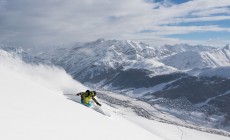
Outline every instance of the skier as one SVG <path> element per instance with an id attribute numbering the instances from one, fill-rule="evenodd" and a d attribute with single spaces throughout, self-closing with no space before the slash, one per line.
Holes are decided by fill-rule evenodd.
<path id="1" fill-rule="evenodd" d="M 92 91 L 86 90 L 86 92 L 82 92 L 75 94 L 78 96 L 82 95 L 81 96 L 81 103 L 86 106 L 89 107 L 93 106 L 92 105 L 90 101 L 92 99 L 98 106 L 102 106 L 101 105 L 94 97 L 96 96 L 96 91 Z"/>

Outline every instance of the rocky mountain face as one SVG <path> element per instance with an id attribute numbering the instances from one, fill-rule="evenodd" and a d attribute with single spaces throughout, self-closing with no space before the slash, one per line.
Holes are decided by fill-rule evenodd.
<path id="1" fill-rule="evenodd" d="M 173 110 L 182 110 L 190 112 L 198 111 L 204 115 L 208 121 L 213 122 L 212 128 L 221 128 L 230 131 L 230 112 L 228 108 L 230 108 L 229 100 L 230 96 L 230 50 L 228 45 L 223 48 L 215 48 L 208 46 L 193 46 L 185 44 L 171 45 L 167 45 L 155 47 L 150 46 L 144 43 L 139 43 L 131 41 L 109 40 L 100 39 L 93 42 L 77 44 L 70 48 L 66 48 L 50 49 L 36 55 L 29 59 L 36 62 L 39 61 L 43 63 L 57 65 L 62 67 L 76 79 L 94 88 L 111 90 L 132 96 L 151 104 L 158 104 Z M 215 115 L 224 118 L 217 121 L 211 121 Z M 20 55 L 26 60 L 29 55 Z M 182 114 L 173 112 L 175 115 L 180 116 Z M 182 119 L 186 120 L 186 116 Z"/>

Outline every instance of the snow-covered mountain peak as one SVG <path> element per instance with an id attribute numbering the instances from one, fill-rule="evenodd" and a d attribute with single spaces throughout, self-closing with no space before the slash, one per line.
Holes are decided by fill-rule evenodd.
<path id="1" fill-rule="evenodd" d="M 230 50 L 230 45 L 228 44 L 222 49 L 229 50 Z"/>
<path id="2" fill-rule="evenodd" d="M 0 56 L 3 57 L 8 57 L 9 55 L 9 57 L 13 55 L 9 53 L 8 52 L 1 49 L 0 50 Z"/>
<path id="3" fill-rule="evenodd" d="M 96 42 L 101 43 L 105 41 L 105 39 L 104 38 L 100 38 L 95 41 Z"/>
<path id="4" fill-rule="evenodd" d="M 214 48 L 210 46 L 197 45 L 181 44 L 176 44 L 174 45 L 167 45 L 161 46 L 164 48 L 170 50 L 174 52 L 178 52 L 193 51 L 200 51 L 198 52 L 213 50 Z"/>
<path id="5" fill-rule="evenodd" d="M 25 52 L 22 47 L 4 47 L 0 48 L 0 49 L 5 51 L 11 54 L 12 55 L 19 55 L 25 53 Z"/>
<path id="6" fill-rule="evenodd" d="M 200 47 L 204 49 L 201 49 L 201 51 L 198 51 L 197 48 L 192 50 L 190 51 L 185 51 L 179 52 L 164 58 L 164 59 L 160 60 L 167 65 L 177 68 L 181 70 L 190 69 L 202 68 L 209 67 L 219 67 L 230 66 L 230 50 L 227 48 L 230 46 L 227 46 L 223 48 L 212 48 L 206 47 L 208 48 Z"/>

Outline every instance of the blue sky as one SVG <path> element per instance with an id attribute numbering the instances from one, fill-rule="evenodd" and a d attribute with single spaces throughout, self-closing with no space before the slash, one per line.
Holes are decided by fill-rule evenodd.
<path id="1" fill-rule="evenodd" d="M 217 39 L 222 39 L 229 40 L 230 43 L 230 33 L 229 31 L 225 31 L 224 28 L 228 29 L 230 26 L 230 19 L 223 19 L 223 20 L 205 21 L 186 22 L 184 22 L 173 24 L 168 24 L 168 26 L 183 26 L 187 27 L 192 26 L 216 26 L 220 28 L 222 28 L 222 30 L 214 31 L 196 31 L 184 34 L 178 34 L 166 35 L 167 37 L 176 38 L 191 40 L 201 40 L 199 41 L 205 40 L 209 40 L 214 39 L 212 40 L 219 38 Z M 221 14 L 215 14 L 208 17 L 211 17 L 226 16 L 226 17 L 230 15 L 228 14 L 225 13 Z M 192 17 L 195 18 L 197 17 Z"/>
<path id="2" fill-rule="evenodd" d="M 173 24 L 167 24 L 170 26 L 183 26 L 187 27 L 192 26 L 216 26 L 222 28 L 222 30 L 214 31 L 197 31 L 191 32 L 184 34 L 179 34 L 165 35 L 168 37 L 172 38 L 176 38 L 190 40 L 200 40 L 198 41 L 207 40 L 218 39 L 229 40 L 230 42 L 230 33 L 229 31 L 225 31 L 224 28 L 229 28 L 230 26 L 230 19 L 228 18 L 230 15 L 230 6 L 228 5 L 224 6 L 211 8 L 207 10 L 205 10 L 203 11 L 203 15 L 202 15 L 202 10 L 199 11 L 201 14 L 193 14 L 192 12 L 186 16 L 182 17 L 185 19 L 187 18 L 191 18 L 208 17 L 216 17 L 217 19 L 203 21 L 201 20 L 197 20 L 193 22 L 181 22 Z M 176 4 L 174 5 L 178 5 L 189 2 L 188 0 L 171 0 L 170 2 Z M 221 19 L 218 20 L 218 17 L 226 17 L 226 19 L 225 18 Z M 165 1 L 159 0 L 156 1 L 160 2 L 164 2 Z M 210 11 L 214 10 L 213 11 L 213 12 Z"/>
<path id="3" fill-rule="evenodd" d="M 148 2 L 157 3 L 161 5 L 154 9 L 156 11 L 162 11 L 162 15 L 167 18 L 162 17 L 160 22 L 156 23 L 155 28 L 145 28 L 138 33 L 144 34 L 155 35 L 160 35 L 162 38 L 171 40 L 176 39 L 171 42 L 185 42 L 185 43 L 189 42 L 192 44 L 203 44 L 217 46 L 219 46 L 230 43 L 230 9 L 229 2 L 225 0 L 219 0 L 214 1 L 208 0 L 152 0 L 148 0 Z"/>
<path id="4" fill-rule="evenodd" d="M 168 1 L 162 0 L 150 0 L 148 1 L 154 2 L 158 2 L 163 3 L 161 2 L 165 3 L 163 2 L 168 2 L 176 4 L 180 4 L 190 1 L 188 0 L 166 0 Z"/>
<path id="5" fill-rule="evenodd" d="M 176 44 L 180 43 L 209 45 L 222 47 L 230 42 L 230 0 L 83 0 L 48 0 L 44 1 L 32 0 L 22 0 L 18 1 L 12 0 L 0 0 L 0 42 L 12 42 L 30 45 L 54 45 L 90 41 L 100 38 L 111 39 L 132 40 L 145 42 L 151 45 Z"/>

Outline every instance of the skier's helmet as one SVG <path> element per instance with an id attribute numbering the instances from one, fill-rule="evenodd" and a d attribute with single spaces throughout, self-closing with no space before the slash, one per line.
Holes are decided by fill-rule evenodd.
<path id="1" fill-rule="evenodd" d="M 90 94 L 90 91 L 88 90 L 86 90 L 85 94 L 87 98 Z"/>

